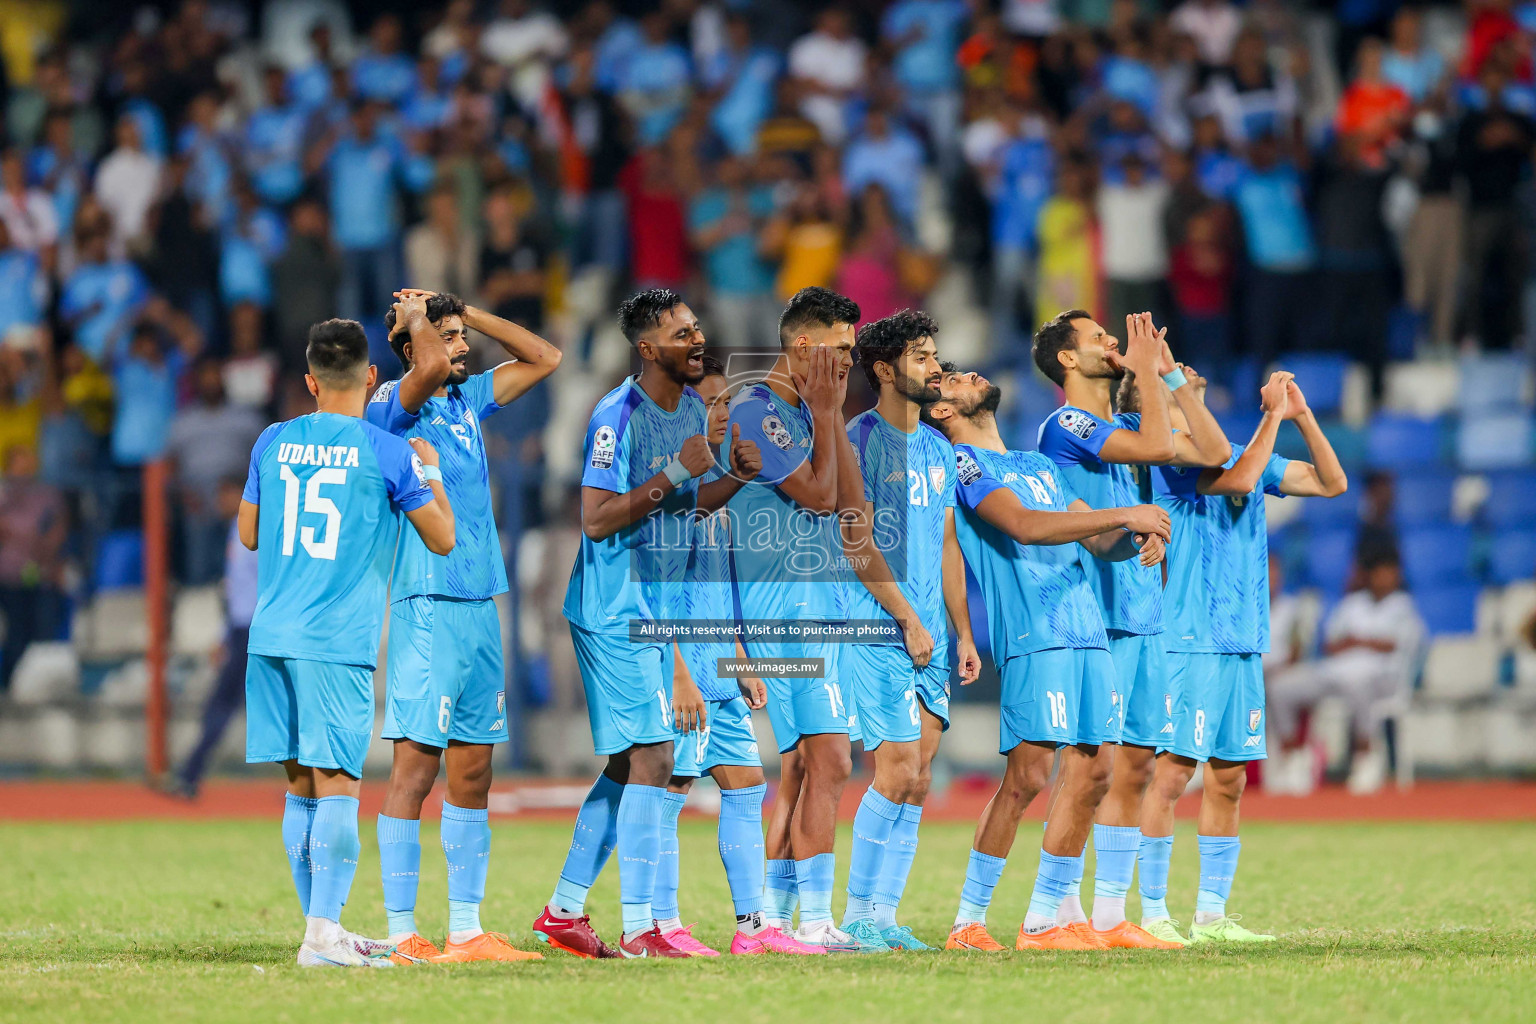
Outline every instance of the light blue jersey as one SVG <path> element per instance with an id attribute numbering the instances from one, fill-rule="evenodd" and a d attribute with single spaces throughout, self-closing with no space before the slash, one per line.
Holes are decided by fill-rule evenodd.
<path id="1" fill-rule="evenodd" d="M 1074 406 L 1062 406 L 1042 423 L 1038 433 L 1039 450 L 1061 468 L 1062 477 L 1075 495 L 1095 510 L 1130 506 L 1152 501 L 1147 467 L 1103 462 L 1099 454 L 1106 440 L 1117 429 L 1139 430 L 1140 414 L 1117 414 L 1109 421 Z M 1143 635 L 1161 632 L 1164 628 L 1160 568 L 1142 566 L 1138 558 L 1109 563 L 1097 559 L 1084 549 L 1078 553 L 1102 609 L 1107 629 Z"/>
<path id="2" fill-rule="evenodd" d="M 403 529 L 396 555 L 390 597 L 392 602 L 415 596 L 439 596 L 465 600 L 483 600 L 508 591 L 508 582 L 491 500 L 489 478 L 480 421 L 500 408 L 494 399 L 493 371 L 486 371 L 447 389 L 447 395 L 429 397 L 415 416 L 400 404 L 397 381 L 386 382 L 377 389 L 365 412 L 368 421 L 400 437 L 419 437 L 430 443 L 439 454 L 442 483 L 455 515 L 456 545 L 448 556 L 433 555 L 413 530 Z"/>
<path id="3" fill-rule="evenodd" d="M 1109 648 L 1103 618 L 1078 556 L 1078 545 L 1022 545 L 985 520 L 976 509 L 989 494 L 1004 487 L 1012 491 L 1029 510 L 1065 511 L 1074 498 L 1052 461 L 1040 453 L 1019 451 L 998 452 L 962 444 L 955 446 L 958 506 L 957 535 L 967 562 L 979 582 L 988 616 L 994 661 L 999 665 L 1011 658 L 1053 648 Z"/>
<path id="4" fill-rule="evenodd" d="M 1168 551 L 1168 596 L 1171 624 L 1166 641 L 1169 650 L 1193 653 L 1261 654 L 1269 651 L 1268 537 L 1264 495 L 1282 496 L 1280 485 L 1290 460 L 1272 454 L 1252 494 L 1245 496 L 1200 495 L 1196 488 L 1201 470 L 1161 470 L 1157 477 L 1158 502 L 1169 510 L 1174 525 L 1173 538 Z M 1234 443 L 1229 468 L 1247 446 Z"/>
<path id="5" fill-rule="evenodd" d="M 406 442 L 356 417 L 319 412 L 267 427 L 253 447 L 243 498 L 259 507 L 258 560 L 258 599 L 250 629 L 249 654 L 272 657 L 373 667 L 377 659 L 392 557 L 399 529 L 396 515 L 423 507 L 433 500 L 417 456 Z"/>
<path id="6" fill-rule="evenodd" d="M 738 491 L 729 504 L 732 515 L 732 548 L 743 615 L 747 619 L 794 619 L 829 623 L 848 619 L 848 575 L 836 516 L 804 510 L 778 487 L 811 456 L 812 418 L 804 404 L 793 405 L 775 394 L 764 382 L 745 387 L 731 402 L 730 425 L 740 428 L 741 440 L 755 442 L 762 456 L 762 472 Z"/>
<path id="7" fill-rule="evenodd" d="M 935 642 L 933 663 L 947 666 L 948 631 L 944 601 L 942 567 L 946 512 L 955 506 L 954 449 L 937 430 L 923 423 L 910 435 L 894 426 L 872 408 L 849 421 L 848 430 L 862 472 L 865 500 L 873 504 L 873 538 L 876 548 L 883 554 L 902 593 Z M 851 586 L 850 617 L 857 619 L 890 619 L 866 587 Z M 902 646 L 897 638 L 888 644 Z"/>
<path id="8" fill-rule="evenodd" d="M 695 517 L 692 549 L 689 555 L 679 618 L 735 622 L 738 618 L 730 546 L 730 522 L 728 508 L 721 508 L 708 515 Z M 679 643 L 679 649 L 702 696 L 710 701 L 727 701 L 740 696 L 740 690 L 734 678 L 720 679 L 716 659 L 736 657 L 735 642 Z M 703 478 L 707 482 L 719 478 L 723 472 L 718 466 Z"/>
<path id="9" fill-rule="evenodd" d="M 562 610 L 570 624 L 593 633 L 627 634 L 631 620 L 658 620 L 676 616 L 689 552 L 698 487 L 696 479 L 669 493 L 648 516 L 598 541 L 583 535 Z M 685 387 L 677 408 L 669 413 L 654 402 L 633 376 L 609 393 L 595 406 L 585 438 L 582 485 L 622 494 L 632 490 L 661 471 L 679 453 L 686 438 L 706 433 L 707 410 L 696 392 Z"/>

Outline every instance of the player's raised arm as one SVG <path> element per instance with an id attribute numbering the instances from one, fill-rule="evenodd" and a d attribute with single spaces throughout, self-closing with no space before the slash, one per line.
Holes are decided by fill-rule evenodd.
<path id="1" fill-rule="evenodd" d="M 1310 409 L 1301 390 L 1294 380 L 1287 382 L 1285 419 L 1295 422 L 1307 446 L 1312 462 L 1293 460 L 1288 463 L 1280 487 L 1282 493 L 1291 496 L 1335 497 L 1344 493 L 1348 486 L 1347 476 L 1333 448 Z"/>
<path id="2" fill-rule="evenodd" d="M 447 380 L 452 370 L 447 340 L 427 318 L 426 303 L 432 293 L 412 289 L 402 291 L 392 309 L 395 335 L 403 331 L 408 335 L 406 358 L 409 368 L 396 386 L 394 394 L 404 412 L 413 417 L 417 415 L 424 404 Z"/>
<path id="3" fill-rule="evenodd" d="M 1168 392 L 1158 371 L 1162 356 L 1163 343 L 1161 337 L 1153 331 L 1149 313 L 1127 315 L 1127 351 L 1123 357 L 1110 357 L 1133 374 L 1140 402 L 1141 418 L 1138 430 L 1121 427 L 1109 432 L 1097 454 L 1100 461 L 1129 464 L 1167 464 L 1174 460 L 1177 454 L 1168 406 Z"/>
<path id="4" fill-rule="evenodd" d="M 456 543 L 454 514 L 442 484 L 437 452 L 430 444 L 419 438 L 410 438 L 409 443 L 423 467 L 422 477 L 432 496 L 431 500 L 412 507 L 404 507 L 405 515 L 430 552 L 440 555 L 448 555 L 453 549 Z"/>
<path id="5" fill-rule="evenodd" d="M 561 350 L 546 340 L 514 322 L 473 306 L 467 306 L 463 317 L 465 328 L 478 331 L 494 341 L 511 356 L 512 360 L 501 363 L 492 370 L 492 388 L 495 402 L 502 406 L 509 404 L 556 370 L 562 361 Z"/>
<path id="6" fill-rule="evenodd" d="M 962 685 L 968 685 L 979 677 L 980 661 L 973 635 L 969 612 L 965 562 L 956 531 L 954 507 L 946 508 L 944 544 L 942 560 L 942 587 L 946 610 L 957 635 L 957 668 Z"/>
<path id="7" fill-rule="evenodd" d="M 1165 538 L 1157 532 L 1145 532 L 1131 528 L 1112 530 L 1081 539 L 1079 543 L 1098 559 L 1108 562 L 1115 562 L 1128 560 L 1139 555 L 1143 566 L 1155 565 L 1162 561 L 1165 550 Z M 1084 501 L 1078 499 L 1069 504 L 1069 510 L 1078 512 L 1091 511 Z M 1161 510 L 1160 506 L 1139 506 L 1127 511 L 1149 508 L 1157 508 Z"/>
<path id="8" fill-rule="evenodd" d="M 1270 460 L 1280 424 L 1285 418 L 1287 403 L 1287 387 L 1292 375 L 1284 371 L 1275 371 L 1261 389 L 1261 420 L 1249 444 L 1233 465 L 1224 469 L 1206 469 L 1199 479 L 1198 488 L 1201 493 L 1228 496 L 1249 495 L 1257 487 Z"/>
<path id="9" fill-rule="evenodd" d="M 1231 443 L 1204 401 L 1207 381 L 1191 368 L 1175 362 L 1165 339 L 1162 348 L 1163 360 L 1159 368 L 1178 408 L 1186 420 L 1187 430 L 1174 433 L 1175 455 L 1172 464 L 1183 466 L 1222 466 L 1231 458 Z"/>
<path id="10" fill-rule="evenodd" d="M 1068 511 L 1048 511 L 1027 508 L 1013 491 L 999 486 L 974 507 L 984 519 L 1019 543 L 1030 545 L 1052 545 L 1074 543 L 1111 531 L 1125 531 L 1155 534 L 1166 539 L 1170 533 L 1170 522 L 1166 511 L 1155 505 L 1094 510 L 1079 499 L 1069 504 Z"/>
<path id="11" fill-rule="evenodd" d="M 641 520 L 659 505 L 665 497 L 678 487 L 673 478 L 674 473 L 685 481 L 703 475 L 715 463 L 707 441 L 702 435 L 695 435 L 685 440 L 678 456 L 674 461 L 676 468 L 671 464 L 627 492 L 617 492 L 583 484 L 582 489 L 582 524 L 584 533 L 592 540 L 601 540 Z"/>

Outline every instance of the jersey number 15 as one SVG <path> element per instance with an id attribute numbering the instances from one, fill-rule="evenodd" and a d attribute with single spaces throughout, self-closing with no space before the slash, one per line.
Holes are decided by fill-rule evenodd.
<path id="1" fill-rule="evenodd" d="M 304 489 L 303 512 L 325 516 L 322 538 L 316 541 L 316 527 L 306 526 L 297 531 L 304 548 L 313 559 L 336 560 L 341 514 L 334 502 L 321 494 L 320 488 L 327 484 L 345 485 L 348 471 L 344 468 L 328 467 L 315 470 Z M 281 479 L 284 483 L 284 498 L 282 555 L 292 557 L 299 510 L 300 480 L 287 464 L 280 466 Z"/>

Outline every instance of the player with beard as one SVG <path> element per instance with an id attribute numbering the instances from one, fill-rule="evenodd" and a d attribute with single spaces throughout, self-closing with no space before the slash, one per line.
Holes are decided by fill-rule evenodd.
<path id="1" fill-rule="evenodd" d="M 507 739 L 501 620 L 492 598 L 509 589 L 492 503 L 481 421 L 521 396 L 559 367 L 560 350 L 522 327 L 466 304 L 456 295 L 405 288 L 385 318 L 391 345 L 407 372 L 379 387 L 366 408 L 368 421 L 398 436 L 428 440 L 440 454 L 443 483 L 458 516 L 458 544 L 448 556 L 432 554 L 412 531 L 403 531 L 394 559 L 388 651 L 388 699 L 382 736 L 393 741 L 393 769 L 377 825 L 386 911 L 397 962 L 540 959 L 540 954 L 516 950 L 503 934 L 483 931 L 478 914 L 484 894 L 491 834 L 487 818 L 493 744 Z M 442 951 L 418 932 L 415 917 L 421 851 L 419 833 L 421 809 L 446 759 L 447 793 L 442 810 L 441 839 L 448 867 L 449 920 L 446 945 Z M 467 333 L 475 329 L 500 345 L 511 358 L 480 374 L 469 375 Z"/>
<path id="2" fill-rule="evenodd" d="M 863 587 L 851 587 L 850 617 L 859 620 L 894 622 L 890 639 L 852 645 L 846 655 L 852 666 L 848 676 L 863 745 L 874 755 L 875 773 L 855 815 L 846 912 L 841 927 L 865 949 L 930 949 L 895 918 L 917 848 L 918 831 L 939 741 L 949 722 L 950 660 L 946 611 L 958 637 L 957 658 L 962 685 L 975 680 L 980 661 L 971 634 L 963 561 L 954 522 L 954 449 L 936 429 L 920 421 L 921 405 L 938 400 L 942 375 L 935 345 L 936 323 L 926 313 L 904 310 L 860 328 L 855 355 L 878 398 L 875 407 L 853 418 L 847 426 L 862 476 L 864 505 L 843 521 L 845 551 Z"/>
<path id="3" fill-rule="evenodd" d="M 1122 357 L 1117 340 L 1082 310 L 1069 310 L 1046 322 L 1036 334 L 1032 353 L 1039 370 L 1064 390 L 1066 403 L 1041 423 L 1038 449 L 1056 464 L 1070 490 L 1094 508 L 1119 507 L 1152 500 L 1149 465 L 1220 466 L 1231 450 L 1219 426 L 1174 361 L 1163 335 L 1145 313 L 1126 317 L 1127 349 Z M 1173 771 L 1166 758 L 1156 756 L 1173 736 L 1172 709 L 1178 703 L 1166 662 L 1161 572 L 1130 561 L 1107 563 L 1079 554 L 1103 616 L 1116 675 L 1116 698 L 1123 725 L 1114 759 L 1113 780 L 1094 829 L 1096 857 L 1095 900 L 1091 926 L 1085 919 L 1078 892 L 1082 867 L 1061 909 L 1061 923 L 1090 943 L 1135 947 L 1149 944 L 1152 936 L 1125 918 L 1124 908 L 1142 840 L 1141 823 L 1153 774 Z M 1112 407 L 1113 384 L 1129 370 L 1134 372 L 1141 414 L 1116 414 Z M 1170 405 L 1183 413 L 1188 430 L 1172 431 Z"/>
<path id="4" fill-rule="evenodd" d="M 995 415 L 1001 392 L 983 377 L 946 368 L 939 401 L 925 408 L 923 416 L 955 444 L 959 543 L 984 598 L 1001 685 L 1000 750 L 1007 758 L 1004 778 L 978 824 L 956 919 L 946 949 L 1002 950 L 985 928 L 986 913 L 1026 806 L 1046 784 L 1058 748 L 1062 756 L 1056 805 L 1043 836 L 1040 864 L 1029 909 L 1016 940 L 1016 949 L 1104 949 L 1057 923 L 1057 915 L 1110 779 L 1112 745 L 1121 735 L 1112 662 L 1102 617 L 1074 543 L 1100 561 L 1135 560 L 1148 568 L 1161 561 L 1169 527 L 1168 513 L 1152 504 L 1094 510 L 1072 492 L 1053 462 L 1040 453 L 1009 450 L 999 436 Z M 1131 346 L 1133 357 L 1144 358 L 1149 338 Z"/>
<path id="5" fill-rule="evenodd" d="M 719 509 L 743 484 L 731 473 L 701 484 L 696 480 L 715 466 L 704 403 L 691 385 L 703 380 L 705 337 L 694 314 L 675 292 L 658 288 L 639 292 L 619 305 L 618 323 L 642 362 L 642 369 L 598 402 L 586 433 L 582 482 L 582 541 L 564 603 L 583 680 L 596 753 L 609 759 L 578 813 L 573 840 L 553 896 L 532 927 L 549 944 L 583 957 L 687 957 L 656 929 L 652 906 L 669 781 L 675 764 L 672 689 L 675 644 L 631 641 L 631 625 L 678 617 L 694 515 Z M 623 936 L 617 953 L 596 936 L 584 911 L 588 892 L 613 850 L 619 853 Z"/>

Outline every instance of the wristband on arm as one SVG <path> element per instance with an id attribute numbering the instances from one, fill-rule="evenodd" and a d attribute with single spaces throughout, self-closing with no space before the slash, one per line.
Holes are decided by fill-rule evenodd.
<path id="1" fill-rule="evenodd" d="M 1174 370 L 1166 374 L 1162 375 L 1162 379 L 1170 390 L 1176 390 L 1187 383 L 1187 378 L 1183 370 L 1176 367 Z"/>
<path id="2" fill-rule="evenodd" d="M 443 478 L 439 467 L 435 465 L 430 465 L 422 464 L 422 475 L 426 481 L 436 481 L 441 482 Z"/>
<path id="3" fill-rule="evenodd" d="M 663 468 L 662 472 L 672 484 L 675 489 L 679 489 L 687 483 L 692 477 L 691 473 L 678 458 L 674 458 Z"/>

